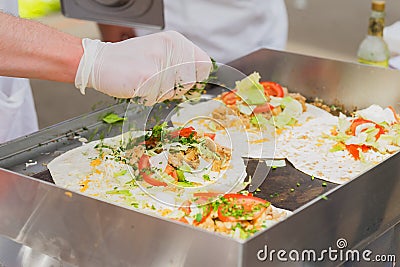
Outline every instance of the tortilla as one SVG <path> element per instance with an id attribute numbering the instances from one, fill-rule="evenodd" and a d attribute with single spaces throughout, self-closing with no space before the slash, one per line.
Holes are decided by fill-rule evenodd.
<path id="1" fill-rule="evenodd" d="M 64 153 L 49 163 L 48 168 L 56 185 L 75 192 L 80 193 L 104 201 L 154 216 L 167 218 L 173 220 L 182 220 L 183 216 L 188 219 L 192 218 L 190 222 L 186 221 L 187 223 L 207 229 L 206 223 L 197 225 L 195 221 L 197 217 L 193 214 L 185 216 L 181 208 L 186 201 L 195 199 L 193 193 L 200 192 L 227 192 L 231 191 L 236 192 L 243 189 L 245 185 L 244 180 L 246 176 L 245 166 L 240 156 L 234 155 L 230 164 L 230 168 L 215 182 L 201 187 L 188 187 L 182 188 L 169 186 L 151 186 L 145 182 L 135 180 L 132 176 L 135 172 L 130 165 L 124 163 L 111 156 L 113 151 L 107 147 L 118 147 L 123 143 L 122 136 L 118 136 L 100 141 L 94 141 Z M 270 214 L 263 223 L 265 228 L 285 219 L 291 212 L 271 206 Z M 226 233 L 234 238 L 241 238 L 233 230 Z M 193 213 L 203 209 L 196 206 L 191 205 Z M 132 132 L 133 137 L 141 136 L 143 132 Z M 124 140 L 128 136 L 124 135 Z M 99 153 L 103 154 L 99 158 Z"/>
<path id="2" fill-rule="evenodd" d="M 234 148 L 239 151 L 242 157 L 257 158 L 286 158 L 284 147 L 288 145 L 286 142 L 291 135 L 293 130 L 300 127 L 309 120 L 317 118 L 332 118 L 334 116 L 324 110 L 310 104 L 306 104 L 307 110 L 298 117 L 298 122 L 293 126 L 288 126 L 283 129 L 276 131 L 274 127 L 270 125 L 264 128 L 253 127 L 247 128 L 244 124 L 240 122 L 241 118 L 232 114 L 229 119 L 238 121 L 222 129 L 216 129 L 212 124 L 224 125 L 223 121 L 213 118 L 212 112 L 217 109 L 225 106 L 221 101 L 211 100 L 210 101 L 193 104 L 185 103 L 181 105 L 179 111 L 170 118 L 174 126 L 183 126 L 188 124 L 193 125 L 197 128 L 207 131 L 219 133 L 219 136 L 228 136 L 232 143 Z"/>
<path id="3" fill-rule="evenodd" d="M 111 138 L 105 139 L 101 142 L 97 141 L 92 142 L 67 152 L 61 155 L 49 163 L 48 167 L 56 184 L 66 188 L 92 196 L 113 201 L 120 198 L 115 197 L 113 193 L 106 193 L 117 188 L 123 190 L 132 190 L 137 194 L 136 188 L 132 189 L 125 186 L 129 182 L 140 187 L 147 194 L 158 194 L 162 196 L 160 200 L 168 204 L 176 205 L 184 201 L 185 196 L 180 199 L 171 198 L 170 190 L 176 196 L 178 191 L 186 191 L 183 195 L 199 191 L 237 192 L 243 189 L 247 185 L 243 182 L 246 176 L 246 169 L 243 161 L 237 153 L 233 152 L 227 167 L 219 172 L 212 171 L 211 168 L 204 168 L 204 171 L 198 171 L 188 172 L 187 177 L 188 183 L 196 183 L 196 186 L 184 188 L 175 184 L 168 183 L 168 186 L 159 188 L 150 185 L 143 181 L 139 181 L 133 180 L 132 174 L 136 172 L 130 166 L 114 158 L 116 157 L 106 158 L 113 153 L 109 148 L 102 148 L 103 158 L 99 157 L 99 149 L 95 147 L 101 143 L 103 147 L 117 147 L 121 145 L 123 136 L 119 136 Z M 160 156 L 160 154 L 150 158 L 150 162 L 157 162 L 154 164 L 162 164 L 163 160 Z M 144 133 L 134 133 L 131 135 L 136 138 Z M 208 177 L 207 181 L 203 177 L 206 173 Z"/>
<path id="4" fill-rule="evenodd" d="M 365 153 L 365 161 L 356 160 L 346 151 L 340 151 L 332 152 L 331 149 L 335 145 L 336 141 L 327 138 L 331 133 L 332 128 L 338 124 L 338 117 L 323 117 L 312 120 L 306 123 L 301 127 L 294 129 L 289 139 L 280 140 L 286 144 L 283 149 L 289 162 L 291 162 L 295 168 L 311 176 L 331 182 L 339 184 L 343 184 L 360 175 L 390 156 L 381 154 L 372 150 Z"/>

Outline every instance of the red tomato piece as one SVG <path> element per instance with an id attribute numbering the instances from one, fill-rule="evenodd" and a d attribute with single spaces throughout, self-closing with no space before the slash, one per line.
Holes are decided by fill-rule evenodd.
<path id="1" fill-rule="evenodd" d="M 166 173 L 174 178 L 175 181 L 178 181 L 178 178 L 177 173 L 174 167 L 169 164 L 168 163 L 165 169 L 165 173 Z"/>
<path id="2" fill-rule="evenodd" d="M 362 152 L 366 152 L 371 148 L 366 145 L 361 145 L 351 144 L 349 145 L 345 145 L 348 152 L 352 155 L 355 160 L 360 160 L 360 148 Z"/>
<path id="3" fill-rule="evenodd" d="M 183 211 L 186 214 L 184 215 L 189 215 L 191 212 L 190 204 L 191 206 L 191 201 L 187 200 L 183 202 L 181 207 L 179 207 L 179 210 Z"/>
<path id="4" fill-rule="evenodd" d="M 349 131 L 348 133 L 354 136 L 356 131 L 357 126 L 358 126 L 365 123 L 373 123 L 372 121 L 363 119 L 364 118 L 358 118 L 354 120 L 353 120 L 351 125 L 350 126 Z"/>
<path id="5" fill-rule="evenodd" d="M 215 139 L 216 134 L 214 133 L 204 133 L 204 136 L 206 136 L 213 140 Z"/>
<path id="6" fill-rule="evenodd" d="M 375 124 L 375 128 L 379 129 L 379 131 L 375 136 L 376 140 L 379 139 L 380 135 L 385 133 L 386 131 L 384 127 L 373 122 L 369 120 L 366 120 L 362 118 L 358 118 L 354 120 L 350 126 L 348 133 L 354 136 L 356 132 L 356 128 L 360 125 L 366 123 L 371 123 Z"/>
<path id="7" fill-rule="evenodd" d="M 194 198 L 196 198 L 195 202 L 198 204 L 205 204 L 211 202 L 209 201 L 213 201 L 217 198 L 218 198 L 223 195 L 223 193 L 215 192 L 198 192 L 193 194 Z"/>
<path id="8" fill-rule="evenodd" d="M 227 105 L 232 105 L 236 104 L 237 99 L 238 101 L 238 97 L 235 92 L 236 91 L 230 91 L 222 94 L 221 97 L 222 101 Z"/>
<path id="9" fill-rule="evenodd" d="M 253 111 L 254 114 L 263 113 L 267 113 L 271 112 L 274 107 L 268 103 L 266 103 L 262 105 L 256 107 Z"/>
<path id="10" fill-rule="evenodd" d="M 193 225 L 198 225 L 204 223 L 206 220 L 210 215 L 212 210 L 212 206 L 210 205 L 206 205 L 202 206 L 202 211 L 201 216 L 202 216 L 200 220 L 195 219 L 193 222 Z"/>
<path id="11" fill-rule="evenodd" d="M 253 220 L 258 218 L 265 211 L 269 204 L 269 202 L 267 201 L 253 196 L 237 194 L 227 194 L 222 197 L 224 198 L 223 203 L 219 205 L 218 210 L 218 217 L 221 221 L 226 222 L 233 222 L 247 220 Z"/>
<path id="12" fill-rule="evenodd" d="M 275 82 L 269 81 L 263 81 L 259 83 L 264 86 L 264 92 L 267 96 L 284 97 L 284 91 L 283 87 L 279 84 Z"/>
<path id="13" fill-rule="evenodd" d="M 178 220 L 178 221 L 186 224 L 190 224 L 189 223 L 185 217 L 183 217 Z"/>
<path id="14" fill-rule="evenodd" d="M 359 160 L 360 158 L 358 147 L 358 145 L 352 144 L 350 145 L 346 145 L 346 148 L 351 155 L 352 155 L 355 160 Z"/>
<path id="15" fill-rule="evenodd" d="M 167 183 L 160 181 L 152 177 L 153 176 L 149 173 L 148 173 L 150 166 L 149 156 L 144 154 L 143 154 L 138 163 L 138 167 L 140 175 L 142 175 L 144 181 L 154 186 L 167 186 Z"/>
<path id="16" fill-rule="evenodd" d="M 191 134 L 195 135 L 196 133 L 194 127 L 190 126 L 191 127 L 182 128 L 182 129 L 171 132 L 170 135 L 173 138 L 180 137 L 184 137 L 186 138 L 190 136 Z"/>
<path id="17" fill-rule="evenodd" d="M 385 132 L 386 134 L 386 129 L 382 126 L 377 124 L 376 123 L 375 128 L 379 129 L 379 131 L 375 136 L 376 140 L 379 139 L 380 135 L 384 134 Z"/>

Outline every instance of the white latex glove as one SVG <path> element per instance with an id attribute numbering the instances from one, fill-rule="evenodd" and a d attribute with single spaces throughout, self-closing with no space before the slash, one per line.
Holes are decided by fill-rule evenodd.
<path id="1" fill-rule="evenodd" d="M 97 40 L 83 39 L 82 43 L 84 50 L 77 72 L 74 85 L 84 94 L 87 86 L 109 95 L 121 98 L 128 98 L 139 97 L 145 105 L 152 105 L 167 99 L 179 97 L 192 87 L 195 82 L 205 80 L 209 75 L 212 65 L 210 58 L 206 53 L 196 46 L 182 35 L 176 32 L 168 31 L 130 39 L 116 43 L 107 43 Z"/>

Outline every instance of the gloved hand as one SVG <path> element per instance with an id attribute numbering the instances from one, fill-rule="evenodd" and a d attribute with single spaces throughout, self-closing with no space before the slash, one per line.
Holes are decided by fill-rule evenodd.
<path id="1" fill-rule="evenodd" d="M 128 98 L 139 97 L 145 105 L 152 105 L 167 99 L 179 97 L 192 87 L 196 81 L 203 81 L 208 77 L 211 70 L 212 64 L 209 56 L 178 32 L 169 31 L 135 38 L 116 43 L 107 43 L 97 40 L 83 39 L 82 43 L 84 50 L 75 78 L 75 85 L 84 95 L 87 86 L 109 95 L 121 98 Z"/>

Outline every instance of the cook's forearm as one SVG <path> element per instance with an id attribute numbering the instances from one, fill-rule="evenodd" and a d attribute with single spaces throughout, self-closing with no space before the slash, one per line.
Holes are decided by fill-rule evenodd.
<path id="1" fill-rule="evenodd" d="M 83 50 L 81 43 L 81 39 L 67 34 L 34 21 L 22 19 L 0 12 L 0 76 L 4 76 L 33 78 L 51 80 L 63 82 L 74 82 L 77 69 Z"/>

